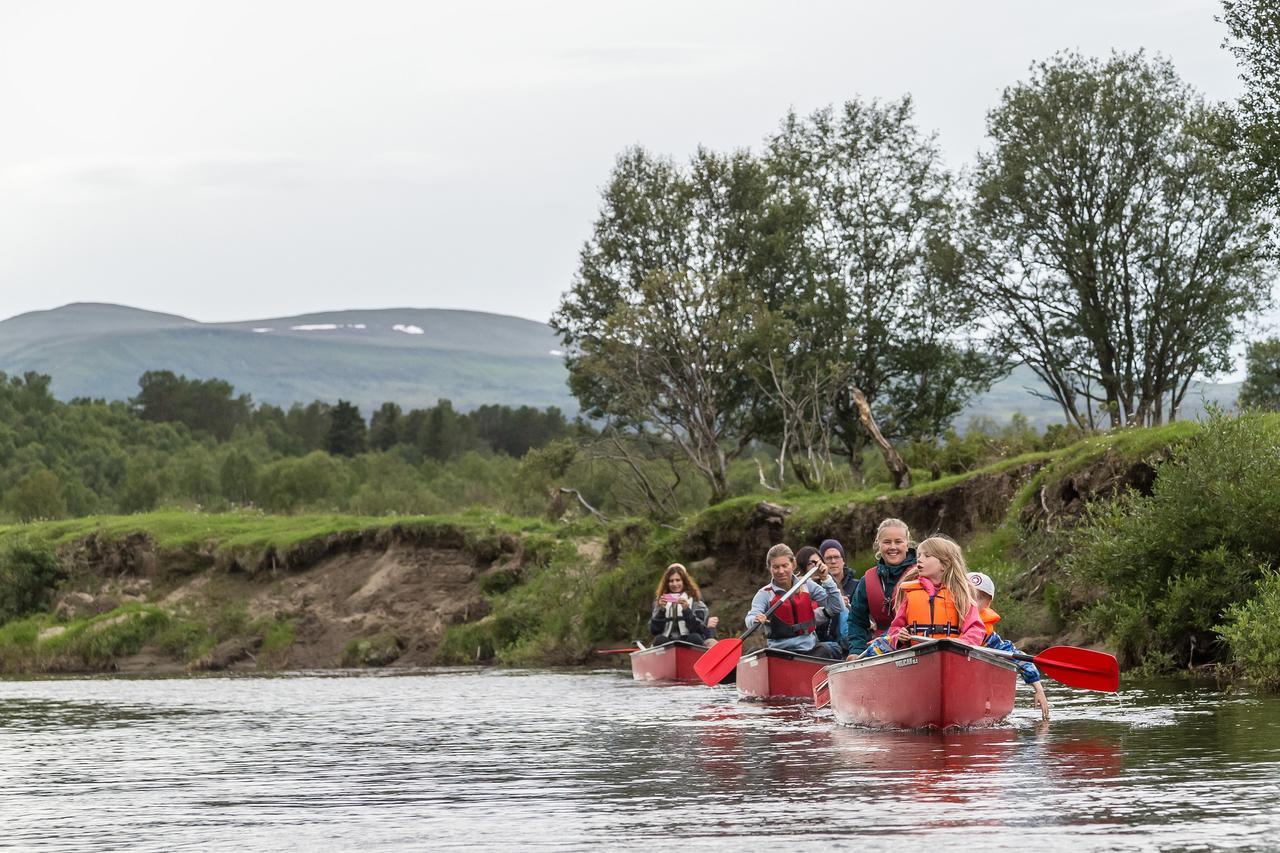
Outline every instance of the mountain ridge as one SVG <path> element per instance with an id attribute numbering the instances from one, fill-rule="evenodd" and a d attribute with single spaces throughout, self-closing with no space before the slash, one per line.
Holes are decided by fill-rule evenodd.
<path id="1" fill-rule="evenodd" d="M 573 415 L 579 407 L 569 392 L 559 339 L 547 324 L 507 315 L 464 309 L 398 308 L 321 311 L 289 316 L 205 323 L 181 316 L 107 303 L 80 302 L 42 311 L 28 312 L 0 321 L 0 370 L 13 375 L 32 370 L 52 376 L 52 390 L 61 400 L 83 397 L 126 399 L 136 395 L 138 378 L 148 370 L 169 370 L 196 379 L 221 378 L 259 402 L 287 407 L 296 402 L 349 400 L 367 415 L 389 400 L 407 409 L 432 405 L 445 398 L 464 411 L 486 404 L 556 406 Z M 1041 385 L 1030 368 L 1018 367 L 988 392 L 973 399 L 955 423 L 963 431 L 975 417 L 988 417 L 1000 427 L 1019 411 L 1037 428 L 1064 421 L 1059 406 L 1028 391 Z M 1188 393 L 1184 417 L 1194 417 L 1212 404 L 1232 408 L 1240 384 L 1196 382 Z"/>

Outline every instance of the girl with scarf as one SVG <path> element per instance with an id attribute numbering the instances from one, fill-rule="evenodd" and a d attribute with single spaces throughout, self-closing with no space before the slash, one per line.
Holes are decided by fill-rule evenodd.
<path id="1" fill-rule="evenodd" d="M 703 602 L 699 588 L 682 564 L 673 563 L 665 571 L 657 586 L 650 623 L 650 629 L 654 645 L 679 641 L 700 645 L 710 646 L 715 644 L 714 634 L 719 617 L 709 617 L 709 610 Z"/>

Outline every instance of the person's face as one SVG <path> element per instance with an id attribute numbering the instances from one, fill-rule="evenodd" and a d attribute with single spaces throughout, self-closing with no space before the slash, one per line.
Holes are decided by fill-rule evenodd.
<path id="1" fill-rule="evenodd" d="M 824 554 L 822 558 L 828 570 L 833 578 L 838 582 L 843 578 L 845 567 L 845 561 L 839 550 L 835 548 L 829 548 Z"/>
<path id="2" fill-rule="evenodd" d="M 795 570 L 795 563 L 793 557 L 778 556 L 770 561 L 769 567 L 773 582 L 783 588 L 790 588 Z"/>
<path id="3" fill-rule="evenodd" d="M 906 558 L 908 550 L 908 535 L 906 529 L 895 527 L 891 527 L 884 530 L 878 542 L 878 549 L 886 564 L 895 566 L 899 564 Z"/>
<path id="4" fill-rule="evenodd" d="M 984 592 L 978 591 L 976 595 L 979 608 L 982 609 L 989 608 L 993 600 L 992 596 Z"/>
<path id="5" fill-rule="evenodd" d="M 944 569 L 944 565 L 938 557 L 926 552 L 917 555 L 917 564 L 919 568 L 921 576 L 926 578 L 936 584 L 941 580 Z"/>
<path id="6" fill-rule="evenodd" d="M 684 592 L 685 586 L 682 576 L 678 572 L 673 572 L 668 576 L 667 583 L 667 592 L 674 594 L 679 594 Z"/>

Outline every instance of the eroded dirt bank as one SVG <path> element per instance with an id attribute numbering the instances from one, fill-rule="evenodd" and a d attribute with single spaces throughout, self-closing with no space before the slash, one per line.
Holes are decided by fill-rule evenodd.
<path id="1" fill-rule="evenodd" d="M 766 579 L 762 556 L 774 542 L 815 543 L 832 536 L 845 544 L 853 571 L 863 570 L 878 521 L 889 516 L 906 519 L 917 538 L 939 531 L 963 541 L 1004 524 L 1017 524 L 1019 536 L 1069 527 L 1091 501 L 1108 500 L 1123 489 L 1149 490 L 1163 453 L 1138 461 L 1105 452 L 1084 466 L 1055 474 L 1039 461 L 972 476 L 932 491 L 837 505 L 817 514 L 776 503 L 740 501 L 706 512 L 674 538 L 644 525 L 616 526 L 603 535 L 489 533 L 481 537 L 447 525 L 391 527 L 308 539 L 286 549 L 240 550 L 221 548 L 213 541 L 172 551 L 157 548 L 146 532 L 112 538 L 94 534 L 63 546 L 57 555 L 68 571 L 49 613 L 27 635 L 0 648 L 0 665 L 8 672 L 179 671 L 426 665 L 441 662 L 571 663 L 592 660 L 591 648 L 643 635 L 653 580 L 668 561 L 684 561 L 693 571 L 728 634 L 735 631 L 753 593 Z M 1007 598 L 1043 598 L 1042 589 L 1056 568 L 1051 558 L 1029 561 L 1007 587 Z"/>

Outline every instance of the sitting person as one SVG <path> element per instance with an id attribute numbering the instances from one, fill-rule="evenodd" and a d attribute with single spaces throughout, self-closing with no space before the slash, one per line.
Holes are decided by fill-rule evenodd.
<path id="1" fill-rule="evenodd" d="M 768 647 L 824 658 L 839 658 L 839 647 L 831 643 L 819 643 L 815 634 L 817 623 L 815 613 L 818 608 L 823 608 L 829 618 L 838 617 L 844 606 L 838 587 L 818 561 L 817 573 L 770 615 L 764 615 L 799 580 L 795 577 L 796 563 L 793 552 L 783 543 L 772 547 L 766 556 L 772 582 L 756 592 L 746 619 L 748 629 L 758 623 L 765 623 Z"/>
<path id="2" fill-rule="evenodd" d="M 879 524 L 876 534 L 876 565 L 867 570 L 858 581 L 850 600 L 849 613 L 845 623 L 844 647 L 851 659 L 861 654 L 872 639 L 882 636 L 892 622 L 896 588 L 905 572 L 915 565 L 917 553 L 910 540 L 909 530 L 905 522 L 896 518 L 886 518 Z M 829 553 L 824 541 L 823 555 Z"/>
<path id="3" fill-rule="evenodd" d="M 853 598 L 861 579 L 846 568 L 844 547 L 838 540 L 828 539 L 822 542 L 817 551 L 829 574 L 841 591 L 844 608 L 836 619 L 829 620 L 819 625 L 818 640 L 830 642 L 843 646 L 847 632 L 847 623 Z M 798 556 L 799 568 L 804 569 L 805 561 Z"/>
<path id="4" fill-rule="evenodd" d="M 933 536 L 918 544 L 916 566 L 904 574 L 895 591 L 894 618 L 882 640 L 887 648 L 896 648 L 905 643 L 918 641 L 921 637 L 934 638 L 951 637 L 974 646 L 983 645 L 985 629 L 976 600 L 976 593 L 967 575 L 967 569 L 960 546 L 945 536 Z"/>
<path id="5" fill-rule="evenodd" d="M 983 645 L 989 648 L 1022 654 L 1010 641 L 1004 639 L 995 631 L 994 627 L 1001 617 L 991 607 L 996 589 L 993 581 L 986 573 L 974 572 L 969 574 L 969 579 L 976 591 L 977 602 L 986 633 Z M 1043 720 L 1050 719 L 1050 707 L 1041 680 L 1041 674 L 1033 663 L 1026 661 L 1014 661 L 1025 683 L 1032 686 L 1036 702 L 1040 708 Z"/>
<path id="6" fill-rule="evenodd" d="M 699 588 L 682 564 L 673 563 L 665 571 L 657 587 L 650 623 L 650 629 L 654 645 L 679 641 L 708 646 L 715 645 L 715 629 L 718 624 L 718 617 L 709 617 L 709 610 L 702 600 Z"/>

